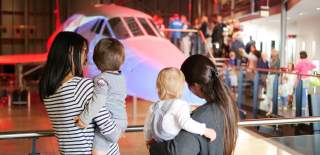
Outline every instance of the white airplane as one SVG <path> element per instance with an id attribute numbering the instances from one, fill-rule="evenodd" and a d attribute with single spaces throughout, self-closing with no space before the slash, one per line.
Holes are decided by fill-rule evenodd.
<path id="1" fill-rule="evenodd" d="M 155 101 L 158 100 L 156 89 L 156 79 L 159 71 L 165 67 L 175 67 L 180 68 L 181 64 L 186 58 L 182 52 L 168 40 L 162 37 L 150 16 L 142 12 L 113 4 L 108 5 L 98 5 L 87 8 L 81 12 L 70 17 L 63 23 L 60 31 L 73 31 L 79 33 L 89 41 L 88 65 L 87 72 L 87 76 L 91 78 L 100 73 L 92 60 L 94 46 L 101 38 L 110 37 L 118 39 L 122 42 L 125 48 L 125 52 L 126 56 L 124 64 L 121 69 L 126 79 L 128 89 L 127 90 L 128 95 L 134 96 L 151 101 Z M 186 86 L 183 98 L 192 103 L 201 104 L 205 101 L 193 95 Z M 51 39 L 56 35 L 52 35 Z"/>

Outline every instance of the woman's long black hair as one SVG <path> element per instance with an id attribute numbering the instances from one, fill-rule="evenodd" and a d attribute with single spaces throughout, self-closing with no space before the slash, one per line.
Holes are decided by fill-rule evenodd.
<path id="1" fill-rule="evenodd" d="M 81 60 L 81 56 L 82 52 L 88 52 L 84 50 L 84 46 L 88 44 L 87 40 L 80 35 L 74 32 L 59 32 L 55 38 L 51 46 L 48 54 L 47 61 L 44 67 L 44 70 L 41 77 L 39 85 L 39 91 L 41 99 L 43 99 L 55 93 L 55 92 L 61 85 L 64 78 L 71 72 L 73 73 L 73 76 L 77 76 L 82 77 L 83 75 Z"/>
<path id="2" fill-rule="evenodd" d="M 235 147 L 238 133 L 238 128 L 237 124 L 239 119 L 238 109 L 228 89 L 219 77 L 218 71 L 216 67 L 211 60 L 204 56 L 200 55 L 194 55 L 186 59 L 182 65 L 181 69 L 185 76 L 186 81 L 190 87 L 191 86 L 197 84 L 200 86 L 201 93 L 206 100 L 208 104 L 215 104 L 219 106 L 223 112 L 224 116 L 224 155 L 231 155 Z"/>

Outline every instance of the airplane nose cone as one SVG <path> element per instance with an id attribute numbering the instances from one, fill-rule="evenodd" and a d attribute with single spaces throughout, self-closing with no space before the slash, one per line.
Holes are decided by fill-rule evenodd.
<path id="1" fill-rule="evenodd" d="M 128 39 L 123 41 L 125 46 L 126 54 L 126 59 L 124 64 L 122 67 L 123 72 L 126 77 L 128 90 L 128 94 L 136 96 L 152 101 L 158 100 L 156 85 L 157 76 L 161 69 L 168 67 L 175 67 L 179 69 L 181 65 L 186 58 L 184 54 L 180 50 L 167 40 L 160 38 L 150 38 L 152 37 L 146 39 L 142 37 L 143 38 L 138 38 Z M 196 104 L 203 104 L 205 100 L 202 100 L 194 95 L 187 87 L 185 87 L 183 99 Z"/>
<path id="2" fill-rule="evenodd" d="M 180 68 L 181 65 L 186 58 L 184 54 L 176 47 L 169 41 L 163 38 L 149 37 L 138 37 L 136 38 L 128 39 L 123 41 L 126 48 L 130 50 L 130 51 L 131 52 L 127 54 L 133 54 L 143 61 L 147 62 L 161 69 L 165 67 L 173 67 Z"/>

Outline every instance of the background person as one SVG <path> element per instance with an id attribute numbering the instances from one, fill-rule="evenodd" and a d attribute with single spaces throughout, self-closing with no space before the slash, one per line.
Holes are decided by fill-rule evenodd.
<path id="1" fill-rule="evenodd" d="M 170 21 L 169 25 L 169 29 L 180 30 L 184 29 L 183 28 L 183 23 L 181 22 L 179 14 L 177 14 L 177 13 L 173 15 L 172 21 Z M 181 32 L 177 31 L 173 31 L 173 33 L 172 31 L 170 35 L 171 41 L 172 43 L 176 45 L 176 47 L 178 47 L 179 49 L 180 46 Z"/>
<path id="2" fill-rule="evenodd" d="M 180 43 L 180 48 L 182 52 L 183 52 L 186 57 L 189 57 L 190 56 L 191 48 L 191 37 L 189 36 L 193 35 L 188 32 L 182 32 L 182 37 Z M 183 28 L 181 29 L 185 30 L 188 30 L 190 27 L 190 23 L 188 21 L 186 16 L 182 15 L 181 17 L 181 21 L 183 24 Z"/>
<path id="3" fill-rule="evenodd" d="M 215 52 L 214 55 L 216 57 L 222 57 L 223 51 L 222 51 L 224 47 L 224 35 L 223 37 L 224 28 L 227 26 L 223 23 L 223 19 L 222 16 L 218 15 L 220 16 L 216 16 L 216 23 L 211 35 L 212 39 L 213 51 Z"/>
<path id="4" fill-rule="evenodd" d="M 312 70 L 316 68 L 316 67 L 308 58 L 307 52 L 305 51 L 301 51 L 300 54 L 300 59 L 296 65 L 295 68 L 295 70 L 298 75 L 298 79 L 303 81 L 302 99 L 302 115 L 306 116 L 307 114 L 307 109 L 308 111 L 307 104 L 307 94 L 308 90 L 309 82 L 310 77 L 304 76 L 299 76 L 299 74 L 310 74 Z"/>

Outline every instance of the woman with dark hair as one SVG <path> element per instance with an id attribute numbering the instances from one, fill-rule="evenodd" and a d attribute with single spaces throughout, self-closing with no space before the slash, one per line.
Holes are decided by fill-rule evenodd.
<path id="1" fill-rule="evenodd" d="M 185 61 L 182 65 L 181 69 L 185 76 L 186 81 L 191 91 L 201 98 L 205 99 L 208 102 L 194 110 L 191 117 L 195 120 L 206 124 L 208 128 L 213 128 L 217 134 L 216 140 L 212 142 L 208 139 L 202 136 L 183 131 L 182 131 L 172 140 L 160 143 L 151 144 L 150 151 L 150 155 L 164 155 L 168 154 L 181 155 L 228 155 L 232 154 L 236 143 L 238 127 L 237 124 L 239 117 L 238 110 L 234 101 L 231 96 L 230 92 L 219 77 L 218 71 L 215 65 L 207 57 L 200 55 L 194 55 L 185 60 Z"/>
<path id="2" fill-rule="evenodd" d="M 76 33 L 72 32 L 60 32 L 55 38 L 49 51 L 48 56 L 40 82 L 39 87 L 40 96 L 43 101 L 58 140 L 60 153 L 63 154 L 91 154 L 94 132 L 94 127 L 92 123 L 85 129 L 81 129 L 76 126 L 73 119 L 80 114 L 92 97 L 93 87 L 92 80 L 84 78 L 82 69 L 86 62 L 86 58 L 88 43 L 83 37 Z M 110 112 L 105 109 L 101 109 L 97 117 L 93 119 L 101 133 L 108 139 L 114 142 L 118 140 L 121 132 L 117 128 L 114 121 L 111 118 Z M 109 146 L 109 150 L 119 155 L 119 148 L 116 142 Z"/>

